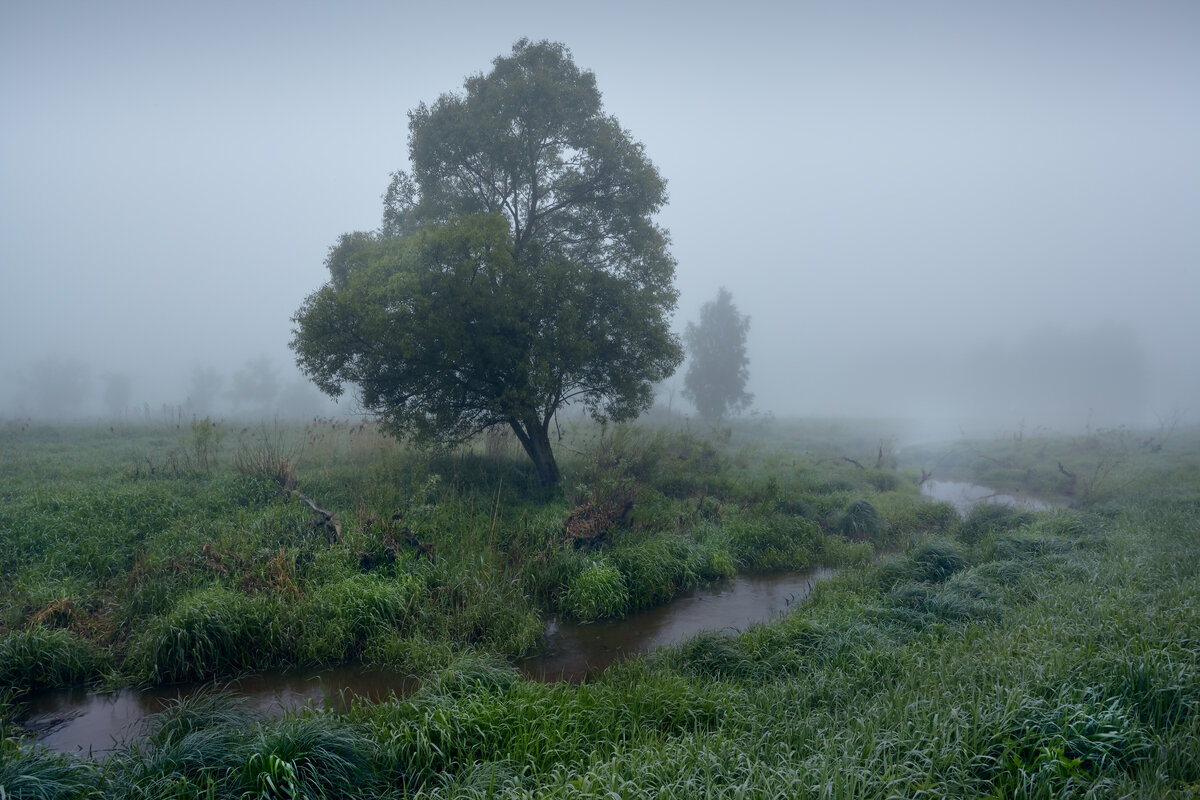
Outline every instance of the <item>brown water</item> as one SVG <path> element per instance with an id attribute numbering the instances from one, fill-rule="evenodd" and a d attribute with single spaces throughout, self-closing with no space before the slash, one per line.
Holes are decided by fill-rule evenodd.
<path id="1" fill-rule="evenodd" d="M 120 742 L 136 737 L 144 718 L 162 711 L 171 703 L 213 686 L 209 684 L 184 684 L 143 689 L 124 689 L 110 693 L 98 693 L 82 688 L 44 691 L 30 696 L 23 703 L 27 712 L 20 724 L 41 744 L 59 752 L 78 752 L 102 755 L 116 748 Z M 251 675 L 220 685 L 222 689 L 246 699 L 249 707 L 269 716 L 278 716 L 287 711 L 310 705 L 320 708 L 343 708 L 355 697 L 376 701 L 411 694 L 417 683 L 406 676 L 365 670 L 355 665 L 309 671 L 270 671 Z"/>
<path id="2" fill-rule="evenodd" d="M 806 572 L 741 575 L 732 580 L 701 587 L 664 605 L 618 620 L 582 623 L 552 618 L 547 625 L 545 654 L 525 661 L 520 667 L 527 677 L 546 681 L 561 680 L 578 681 L 596 673 L 625 657 L 680 643 L 702 631 L 711 630 L 739 631 L 755 623 L 766 621 L 786 611 L 789 606 L 807 597 L 816 583 L 832 575 L 834 570 L 820 568 Z"/>
<path id="3" fill-rule="evenodd" d="M 738 630 L 771 619 L 807 596 L 817 582 L 834 574 L 827 568 L 802 573 L 747 575 L 695 589 L 668 604 L 618 620 L 585 624 L 552 618 L 547 622 L 544 654 L 523 661 L 518 666 L 530 679 L 581 681 L 623 658 L 679 643 L 704 630 Z M 52 690 L 27 697 L 23 727 L 35 736 L 38 742 L 56 751 L 90 753 L 99 757 L 138 735 L 143 718 L 163 710 L 170 703 L 206 688 L 196 684 L 98 694 L 84 689 Z M 270 716 L 309 705 L 321 708 L 340 708 L 356 697 L 376 702 L 410 694 L 417 686 L 410 677 L 350 665 L 331 669 L 285 672 L 267 672 L 249 676 L 228 684 L 228 691 L 246 698 L 250 706 Z"/>

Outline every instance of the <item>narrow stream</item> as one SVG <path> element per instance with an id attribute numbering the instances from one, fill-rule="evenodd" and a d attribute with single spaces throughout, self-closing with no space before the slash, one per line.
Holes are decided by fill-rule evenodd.
<path id="1" fill-rule="evenodd" d="M 681 642 L 703 630 L 743 630 L 749 625 L 771 619 L 807 596 L 817 582 L 833 574 L 833 570 L 817 569 L 801 573 L 748 575 L 697 588 L 665 605 L 618 620 L 583 624 L 551 617 L 546 626 L 545 654 L 521 661 L 519 667 L 528 678 L 546 681 L 579 681 L 623 658 Z M 101 756 L 116 748 L 121 741 L 136 736 L 142 719 L 166 708 L 169 703 L 204 689 L 202 684 L 156 687 L 148 690 L 124 689 L 103 695 L 81 688 L 39 692 L 24 700 L 27 713 L 21 724 L 43 745 L 60 752 L 80 752 Z M 319 708 L 340 708 L 356 697 L 376 702 L 410 694 L 418 684 L 407 676 L 350 665 L 319 670 L 257 673 L 229 683 L 228 690 L 245 698 L 251 707 L 271 716 L 311 704 Z"/>
<path id="2" fill-rule="evenodd" d="M 801 573 L 749 574 L 695 589 L 668 604 L 617 620 L 583 624 L 551 617 L 547 622 L 544 654 L 521 661 L 519 667 L 528 678 L 545 681 L 581 681 L 623 658 L 676 644 L 704 630 L 740 631 L 753 624 L 769 620 L 810 594 L 814 585 L 834 573 L 829 569 L 817 569 Z M 99 694 L 85 689 L 52 690 L 32 695 L 24 701 L 27 712 L 22 724 L 42 744 L 56 751 L 90 753 L 99 757 L 116 748 L 121 741 L 136 736 L 142 719 L 163 710 L 169 703 L 202 690 L 205 686 L 193 684 Z M 350 665 L 320 670 L 258 673 L 229 683 L 226 689 L 245 698 L 251 707 L 271 716 L 310 705 L 320 708 L 340 708 L 356 697 L 376 702 L 409 695 L 418 684 L 407 676 Z M 1051 508 L 1041 501 L 1001 494 L 975 484 L 953 481 L 928 481 L 921 489 L 932 500 L 951 502 L 964 515 L 977 503 L 1005 503 L 1036 511 Z"/>
<path id="3" fill-rule="evenodd" d="M 833 575 L 833 569 L 818 568 L 800 573 L 742 574 L 731 580 L 700 587 L 665 604 L 621 619 L 586 624 L 551 618 L 546 627 L 546 654 L 524 661 L 520 667 L 527 677 L 545 681 L 563 680 L 578 681 L 605 668 L 624 657 L 680 643 L 704 630 L 740 631 L 753 624 L 769 620 L 809 595 L 816 583 Z"/>

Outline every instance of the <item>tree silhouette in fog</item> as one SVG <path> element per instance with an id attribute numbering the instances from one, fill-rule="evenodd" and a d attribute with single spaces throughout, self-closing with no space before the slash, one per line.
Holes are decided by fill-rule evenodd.
<path id="1" fill-rule="evenodd" d="M 685 378 L 684 397 L 694 405 L 702 418 L 711 421 L 719 420 L 730 414 L 739 413 L 749 407 L 754 396 L 745 391 L 749 361 L 746 351 L 746 340 L 750 323 L 749 316 L 739 314 L 729 291 L 723 287 L 718 290 L 717 298 L 702 306 L 699 323 L 688 322 L 684 337 L 690 361 Z"/>

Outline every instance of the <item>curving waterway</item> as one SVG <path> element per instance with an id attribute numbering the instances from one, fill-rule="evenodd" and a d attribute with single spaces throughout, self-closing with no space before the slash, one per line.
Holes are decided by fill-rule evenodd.
<path id="1" fill-rule="evenodd" d="M 800 573 L 747 575 L 697 588 L 667 604 L 617 620 L 583 624 L 551 617 L 547 623 L 543 654 L 524 660 L 518 665 L 528 678 L 546 681 L 580 681 L 621 659 L 679 643 L 704 630 L 738 631 L 784 612 L 789 606 L 807 597 L 816 583 L 833 574 L 833 570 L 817 569 Z M 126 689 L 101 694 L 81 688 L 40 692 L 27 698 L 22 726 L 42 744 L 57 751 L 90 753 L 99 757 L 116 748 L 121 742 L 137 736 L 142 719 L 166 708 L 169 703 L 201 691 L 210 685 L 190 684 L 144 689 Z M 272 671 L 247 676 L 222 687 L 246 699 L 251 707 L 271 716 L 310 705 L 320 708 L 340 708 L 357 698 L 378 702 L 412 693 L 418 684 L 409 676 L 350 665 L 342 667 L 290 672 Z"/>
<path id="2" fill-rule="evenodd" d="M 543 652 L 518 664 L 528 678 L 545 681 L 581 681 L 623 658 L 678 644 L 704 630 L 740 631 L 785 612 L 793 604 L 807 597 L 817 583 L 835 573 L 825 568 L 799 573 L 747 574 L 694 589 L 667 604 L 616 620 L 585 624 L 552 617 L 547 622 Z M 21 725 L 42 744 L 57 751 L 90 753 L 101 757 L 124 741 L 136 737 L 143 719 L 166 708 L 169 703 L 203 690 L 212 684 L 190 684 L 99 693 L 84 689 L 52 690 L 31 695 L 23 702 L 26 712 Z M 260 672 L 231 682 L 222 688 L 245 698 L 250 706 L 269 716 L 308 706 L 339 709 L 356 698 L 377 702 L 410 694 L 418 684 L 409 676 L 350 665 L 314 670 Z M 978 503 L 1003 503 L 1041 511 L 1050 507 L 1041 501 L 997 493 L 984 487 L 957 481 L 928 481 L 921 489 L 932 500 L 951 502 L 962 514 Z"/>

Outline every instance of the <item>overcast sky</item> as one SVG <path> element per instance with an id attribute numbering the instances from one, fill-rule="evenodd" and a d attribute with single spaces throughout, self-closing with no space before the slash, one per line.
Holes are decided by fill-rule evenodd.
<path id="1" fill-rule="evenodd" d="M 607 109 L 641 142 L 668 182 L 671 201 L 661 216 L 678 260 L 679 330 L 723 284 L 750 316 L 751 382 L 759 410 L 785 414 L 970 414 L 974 410 L 1034 421 L 1047 398 L 1056 423 L 1073 415 L 1136 421 L 1178 407 L 1200 416 L 1200 2 L 808 2 L 678 3 L 472 2 L 73 2 L 5 0 L 0 18 L 0 378 L 16 386 L 30 363 L 61 354 L 86 361 L 94 379 L 117 370 L 131 374 L 136 401 L 181 403 L 199 366 L 228 374 L 263 356 L 290 370 L 290 316 L 326 278 L 323 256 L 341 232 L 376 228 L 390 171 L 407 167 L 407 112 L 485 70 L 520 37 L 562 41 L 597 78 Z M 1047 352 L 1058 354 L 1032 369 L 1024 365 Z M 1067 361 L 1079 368 L 1064 385 Z"/>

